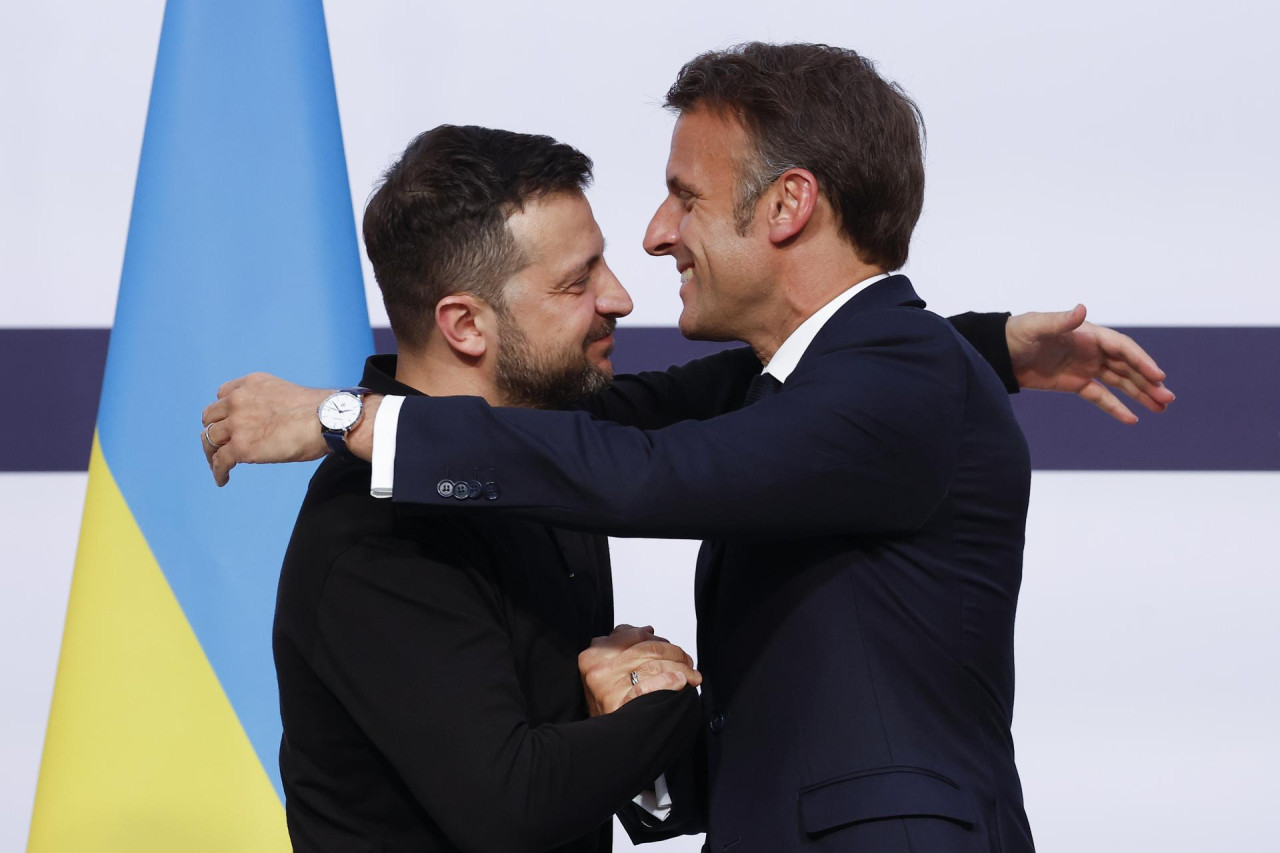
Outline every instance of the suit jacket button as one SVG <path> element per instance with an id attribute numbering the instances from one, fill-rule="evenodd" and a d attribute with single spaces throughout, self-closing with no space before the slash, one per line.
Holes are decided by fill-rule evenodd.
<path id="1" fill-rule="evenodd" d="M 455 482 L 453 486 L 453 497 L 458 500 L 466 500 L 470 495 L 470 488 L 467 481 L 460 480 Z"/>
<path id="2" fill-rule="evenodd" d="M 453 481 L 446 479 L 441 479 L 437 485 L 437 492 L 441 497 L 448 498 L 453 496 L 455 486 Z"/>
<path id="3" fill-rule="evenodd" d="M 708 724 L 709 730 L 714 734 L 718 734 L 723 730 L 725 723 L 725 713 L 718 713 L 711 718 Z"/>
<path id="4" fill-rule="evenodd" d="M 469 499 L 479 499 L 483 492 L 483 485 L 477 480 L 471 480 L 467 482 L 469 494 L 468 495 Z"/>
<path id="5" fill-rule="evenodd" d="M 484 484 L 484 497 L 488 500 L 492 501 L 498 499 L 500 495 L 500 490 L 498 485 L 495 481 L 491 481 Z"/>

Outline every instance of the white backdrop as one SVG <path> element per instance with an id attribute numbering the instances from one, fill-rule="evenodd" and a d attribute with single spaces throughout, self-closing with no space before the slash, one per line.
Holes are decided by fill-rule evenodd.
<path id="1" fill-rule="evenodd" d="M 548 133 L 583 148 L 598 164 L 593 203 L 610 244 L 610 263 L 634 294 L 636 325 L 673 325 L 679 309 L 674 265 L 642 255 L 639 236 L 662 192 L 662 169 L 671 121 L 658 106 L 679 64 L 701 50 L 748 39 L 828 41 L 865 51 L 917 98 L 929 126 L 927 205 L 908 270 L 936 310 L 1058 308 L 1085 300 L 1096 319 L 1113 324 L 1280 326 L 1277 252 L 1280 62 L 1272 43 L 1280 24 L 1280 7 L 1268 3 L 1080 2 L 1053 7 L 1014 2 L 792 2 L 716 2 L 631 10 L 584 2 L 423 4 L 346 1 L 326 6 L 356 216 L 376 176 L 417 132 L 445 121 Z M 1042 851 L 1275 849 L 1269 814 L 1280 797 L 1280 743 L 1269 721 L 1280 717 L 1277 543 L 1280 473 L 1036 473 L 1018 638 L 1019 690 L 1015 730 L 1029 813 Z M 163 5 L 159 0 L 106 5 L 70 0 L 60 4 L 7 4 L 0 12 L 0 198 L 0 327 L 108 327 L 112 319 Z M 24 847 L 84 493 L 84 474 L 0 474 L 0 534 L 9 551 L 0 570 L 0 851 Z M 655 624 L 676 641 L 693 646 L 691 543 L 615 542 L 618 618 Z M 386 323 L 371 276 L 366 275 L 373 321 Z M 697 850 L 686 839 L 664 849 Z"/>

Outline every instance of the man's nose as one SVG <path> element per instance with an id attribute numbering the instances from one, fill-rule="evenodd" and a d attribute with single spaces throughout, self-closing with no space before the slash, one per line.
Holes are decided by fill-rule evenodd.
<path id="1" fill-rule="evenodd" d="M 651 255 L 659 256 L 671 253 L 678 239 L 677 230 L 679 222 L 679 216 L 673 199 L 667 198 L 658 208 L 651 220 L 647 229 L 644 240 L 644 250 Z"/>
<path id="2" fill-rule="evenodd" d="M 598 314 L 617 318 L 626 316 L 632 312 L 634 306 L 630 295 L 610 269 L 606 265 L 604 278 L 596 300 L 596 309 Z"/>

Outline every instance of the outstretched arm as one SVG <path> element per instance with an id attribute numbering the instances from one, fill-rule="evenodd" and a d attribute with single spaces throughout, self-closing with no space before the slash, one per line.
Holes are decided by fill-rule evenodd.
<path id="1" fill-rule="evenodd" d="M 1003 330 L 1012 376 L 1022 388 L 1075 393 L 1125 424 L 1138 419 L 1106 386 L 1115 386 L 1153 412 L 1161 412 L 1176 398 L 1163 384 L 1165 374 L 1150 356 L 1127 335 L 1085 321 L 1085 308 L 1081 305 L 1068 312 L 1030 312 L 1009 318 Z M 266 374 L 250 374 L 222 385 L 216 401 L 204 410 L 201 442 L 216 483 L 224 486 L 235 464 L 301 461 L 319 458 L 328 451 L 320 433 L 315 409 L 330 391 L 299 386 Z M 698 360 L 664 373 L 620 377 L 621 391 L 604 395 L 585 409 L 595 416 L 646 429 L 658 428 L 688 418 L 707 418 L 736 405 L 758 363 L 748 350 L 737 350 Z M 1000 349 L 988 318 L 1001 316 L 969 314 L 950 319 L 984 355 L 1009 386 L 1009 378 L 997 363 Z M 349 438 L 353 451 L 367 460 L 371 455 L 373 424 L 380 398 L 366 397 L 366 417 Z M 666 407 L 655 417 L 651 410 Z M 681 413 L 686 405 L 694 411 Z"/>
<path id="2" fill-rule="evenodd" d="M 412 503 L 441 504 L 448 470 L 490 470 L 497 490 L 494 499 L 463 502 L 474 510 L 514 510 L 550 523 L 619 535 L 682 538 L 756 535 L 769 538 L 913 531 L 928 518 L 945 495 L 956 464 L 969 386 L 961 345 L 936 317 L 909 308 L 860 316 L 852 323 L 846 340 L 827 340 L 788 380 L 783 391 L 739 411 L 703 421 L 684 421 L 662 430 L 643 431 L 573 413 L 491 408 L 479 398 L 408 398 L 400 411 L 396 456 L 395 499 Z"/>

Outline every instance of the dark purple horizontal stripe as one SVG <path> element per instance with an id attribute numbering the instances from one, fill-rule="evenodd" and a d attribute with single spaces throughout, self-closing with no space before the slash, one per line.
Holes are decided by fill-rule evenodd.
<path id="1" fill-rule="evenodd" d="M 1124 329 L 1158 361 L 1178 399 L 1163 414 L 1153 414 L 1133 403 L 1129 406 L 1141 420 L 1134 426 L 1124 426 L 1068 395 L 1031 391 L 1013 397 L 1014 408 L 1030 445 L 1033 467 L 1044 470 L 1173 470 L 1280 471 L 1280 382 L 1275 371 L 1280 365 L 1280 327 L 1148 327 Z"/>
<path id="2" fill-rule="evenodd" d="M 1168 412 L 1156 416 L 1137 408 L 1142 423 L 1127 428 L 1068 395 L 1027 392 L 1013 397 L 1014 407 L 1030 442 L 1034 467 L 1043 470 L 1197 470 L 1280 471 L 1280 385 L 1275 372 L 1280 363 L 1280 327 L 1242 328 L 1143 327 L 1123 330 L 1135 337 L 1164 367 L 1178 399 Z M 23 402 L 21 414 L 8 413 L 0 444 L 0 471 L 84 471 L 87 465 L 109 334 L 107 329 L 0 329 L 0 381 Z M 722 349 L 725 345 L 686 341 L 674 328 L 619 328 L 615 365 L 620 372 L 659 369 Z M 395 350 L 389 329 L 373 330 L 379 351 Z"/>
<path id="3" fill-rule="evenodd" d="M 0 437 L 0 472 L 45 471 L 87 471 L 108 343 L 110 329 L 0 329 L 0 382 L 19 411 L 11 409 Z"/>

